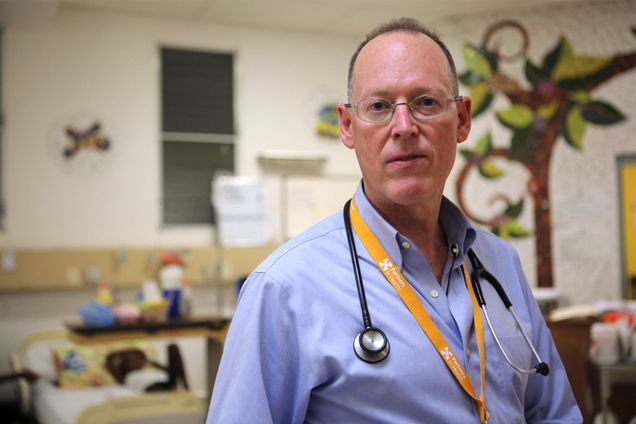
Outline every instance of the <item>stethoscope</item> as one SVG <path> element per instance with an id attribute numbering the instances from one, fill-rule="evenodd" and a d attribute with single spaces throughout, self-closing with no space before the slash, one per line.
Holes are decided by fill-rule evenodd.
<path id="1" fill-rule="evenodd" d="M 542 361 L 503 288 L 496 278 L 485 268 L 472 249 L 469 249 L 468 255 L 473 271 L 471 277 L 473 289 L 479 305 L 484 314 L 488 326 L 495 342 L 505 359 L 512 368 L 521 373 L 530 374 L 537 373 L 547 377 L 549 370 L 548 364 Z M 358 358 L 365 362 L 374 363 L 384 360 L 390 352 L 390 345 L 386 334 L 380 329 L 373 326 L 367 304 L 352 228 L 349 212 L 351 199 L 344 204 L 343 213 L 347 237 L 362 315 L 364 329 L 355 336 L 353 344 L 354 351 Z M 497 336 L 488 315 L 486 304 L 479 278 L 483 278 L 491 284 L 512 316 L 538 363 L 534 368 L 525 369 L 512 363 Z"/>

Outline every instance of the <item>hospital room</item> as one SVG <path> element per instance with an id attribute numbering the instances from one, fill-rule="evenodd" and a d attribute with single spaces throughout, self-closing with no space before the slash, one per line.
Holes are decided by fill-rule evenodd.
<path id="1" fill-rule="evenodd" d="M 457 0 L 441 2 L 405 0 L 0 0 L 0 422 L 10 424 L 78 424 L 367 422 L 390 423 L 537 422 L 636 423 L 636 0 Z M 428 169 L 442 162 L 446 173 L 429 187 Z M 403 150 L 402 156 L 385 164 L 383 155 L 391 148 Z M 420 214 L 422 226 L 410 232 L 420 208 L 440 215 Z M 407 129 L 421 156 L 402 137 Z M 421 60 L 416 45 L 432 49 Z M 460 245 L 450 239 L 461 232 Z"/>

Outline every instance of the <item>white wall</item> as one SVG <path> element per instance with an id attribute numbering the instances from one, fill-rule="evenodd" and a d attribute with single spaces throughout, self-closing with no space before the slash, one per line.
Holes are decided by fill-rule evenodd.
<path id="1" fill-rule="evenodd" d="M 243 175 L 257 175 L 260 171 L 255 157 L 264 149 L 290 149 L 304 151 L 320 151 L 328 155 L 327 172 L 358 173 L 354 155 L 337 142 L 321 142 L 313 132 L 315 113 L 322 101 L 342 99 L 345 93 L 347 61 L 356 40 L 330 37 L 214 26 L 187 22 L 154 20 L 66 11 L 43 26 L 9 28 L 6 32 L 4 59 L 6 130 L 4 137 L 4 180 L 7 203 L 6 230 L 0 234 L 0 244 L 15 247 L 84 246 L 178 244 L 210 244 L 210 228 L 160 228 L 160 149 L 159 46 L 169 46 L 234 52 L 236 60 L 237 171 Z M 54 132 L 70 122 L 85 121 L 88 116 L 99 119 L 114 144 L 107 163 L 98 174 L 82 177 L 65 172 Z"/>

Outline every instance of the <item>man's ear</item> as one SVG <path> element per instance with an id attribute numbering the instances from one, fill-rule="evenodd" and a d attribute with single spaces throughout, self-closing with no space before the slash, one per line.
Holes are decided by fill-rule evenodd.
<path id="1" fill-rule="evenodd" d="M 338 114 L 339 120 L 339 126 L 341 141 L 347 148 L 352 149 L 354 148 L 351 115 L 350 111 L 343 103 L 339 103 L 337 107 Z"/>
<path id="2" fill-rule="evenodd" d="M 461 101 L 457 102 L 458 125 L 457 128 L 457 143 L 461 143 L 467 139 L 470 132 L 472 119 L 471 114 L 471 99 L 467 96 L 463 96 Z"/>

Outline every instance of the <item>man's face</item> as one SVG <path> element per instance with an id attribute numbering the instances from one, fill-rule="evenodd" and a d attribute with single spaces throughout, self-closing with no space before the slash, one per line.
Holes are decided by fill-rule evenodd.
<path id="1" fill-rule="evenodd" d="M 397 106 L 390 122 L 381 124 L 367 122 L 359 118 L 355 109 L 348 109 L 342 104 L 338 106 L 341 135 L 344 144 L 355 151 L 363 176 L 365 192 L 370 201 L 377 207 L 405 206 L 440 200 L 446 180 L 453 166 L 456 154 L 456 145 L 467 138 L 470 128 L 470 100 L 466 98 L 459 102 L 450 104 L 447 112 L 440 116 L 423 121 L 414 120 L 406 106 Z M 422 94 L 432 94 L 438 98 L 449 99 L 454 96 L 450 67 L 440 47 L 432 40 L 423 34 L 407 32 L 391 32 L 375 38 L 362 49 L 357 59 L 353 73 L 351 103 L 356 104 L 365 99 L 374 98 L 386 100 L 393 103 L 400 102 L 408 103 Z"/>

